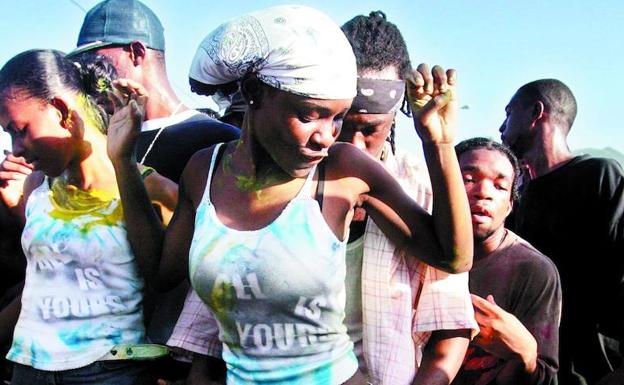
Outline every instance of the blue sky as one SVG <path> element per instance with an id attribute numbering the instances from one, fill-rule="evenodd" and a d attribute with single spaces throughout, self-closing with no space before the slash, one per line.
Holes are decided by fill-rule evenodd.
<path id="1" fill-rule="evenodd" d="M 456 68 L 459 76 L 459 91 L 462 102 L 471 108 L 461 110 L 458 140 L 478 135 L 498 138 L 498 129 L 504 117 L 504 107 L 517 88 L 528 81 L 554 76 L 569 85 L 577 98 L 579 112 L 569 138 L 572 149 L 587 147 L 611 147 L 624 153 L 624 134 L 620 114 L 624 112 L 622 103 L 624 50 L 623 36 L 624 4 L 621 0 L 588 1 L 584 0 L 448 0 L 444 1 L 398 0 L 375 1 L 363 0 L 347 2 L 318 0 L 296 2 L 313 6 L 327 13 L 341 24 L 355 15 L 381 9 L 403 32 L 414 65 L 423 62 Z M 220 23 L 247 11 L 294 1 L 272 1 L 144 0 L 160 18 L 165 28 L 166 52 L 169 75 L 180 97 L 192 107 L 207 106 L 207 99 L 193 95 L 187 85 L 188 68 L 197 46 L 204 36 Z M 85 11 L 96 4 L 97 0 L 2 0 L 0 65 L 21 51 L 32 48 L 53 48 L 67 51 L 73 49 Z M 399 145 L 418 152 L 419 146 L 409 120 L 399 119 Z"/>

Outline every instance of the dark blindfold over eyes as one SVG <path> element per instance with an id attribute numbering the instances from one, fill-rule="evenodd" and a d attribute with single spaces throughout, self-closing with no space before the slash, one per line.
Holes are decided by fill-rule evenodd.
<path id="1" fill-rule="evenodd" d="M 382 114 L 394 112 L 401 106 L 404 98 L 405 88 L 405 84 L 403 80 L 391 80 L 364 78 L 358 77 L 357 82 L 357 94 L 351 106 L 351 111 L 357 113 Z"/>

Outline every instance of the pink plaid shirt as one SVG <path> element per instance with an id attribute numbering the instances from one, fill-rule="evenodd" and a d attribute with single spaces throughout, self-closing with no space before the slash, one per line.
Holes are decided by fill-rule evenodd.
<path id="1" fill-rule="evenodd" d="M 369 220 L 366 228 L 362 272 L 362 304 L 364 359 L 372 384 L 395 385 L 407 385 L 412 383 L 422 356 L 423 349 L 433 330 L 473 329 L 473 337 L 478 331 L 468 289 L 468 274 L 448 274 L 431 267 L 398 249 L 386 238 L 373 221 Z M 187 296 L 183 310 L 167 345 L 201 354 L 220 358 L 222 346 L 219 340 L 217 323 L 206 306 L 193 290 Z M 430 211 L 432 201 L 428 175 L 413 157 L 400 153 L 395 157 L 386 146 L 387 155 L 384 165 L 416 202 Z"/>

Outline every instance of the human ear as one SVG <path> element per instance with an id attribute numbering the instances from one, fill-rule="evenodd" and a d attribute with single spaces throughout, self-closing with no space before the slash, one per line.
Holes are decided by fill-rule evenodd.
<path id="1" fill-rule="evenodd" d="M 240 88 L 241 93 L 244 98 L 247 102 L 250 109 L 257 109 L 260 107 L 263 96 L 263 92 L 265 87 L 263 84 L 256 76 L 251 75 L 246 77 L 241 81 Z"/>
<path id="2" fill-rule="evenodd" d="M 68 129 L 72 128 L 71 116 L 71 112 L 69 107 L 63 99 L 59 97 L 53 97 L 50 101 L 50 103 L 56 110 L 59 119 L 59 123 L 63 128 Z"/>
<path id="3" fill-rule="evenodd" d="M 145 58 L 147 49 L 143 43 L 139 41 L 134 41 L 129 44 L 129 52 L 130 58 L 135 66 L 141 65 Z"/>
<path id="4" fill-rule="evenodd" d="M 508 209 L 507 207 L 505 218 L 506 218 L 510 215 L 513 210 L 514 202 L 513 197 L 511 197 L 509 202 Z"/>
<path id="5" fill-rule="evenodd" d="M 544 116 L 545 108 L 544 103 L 541 101 L 536 101 L 533 106 L 532 117 L 532 121 L 536 121 L 540 119 Z"/>

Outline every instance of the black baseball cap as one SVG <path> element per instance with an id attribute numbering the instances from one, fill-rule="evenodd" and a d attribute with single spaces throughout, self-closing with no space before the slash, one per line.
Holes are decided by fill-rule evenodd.
<path id="1" fill-rule="evenodd" d="M 111 45 L 128 44 L 134 41 L 141 41 L 149 48 L 162 51 L 165 49 L 164 30 L 158 18 L 150 8 L 138 0 L 106 0 L 101 2 L 88 11 L 84 19 L 79 35 L 76 48 L 67 55 L 69 56 Z"/>

